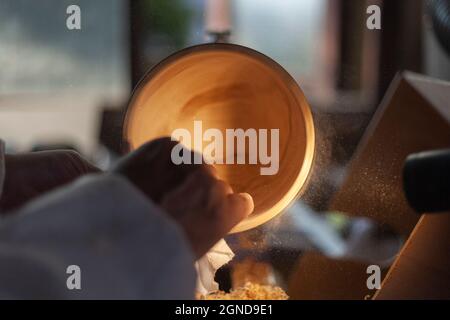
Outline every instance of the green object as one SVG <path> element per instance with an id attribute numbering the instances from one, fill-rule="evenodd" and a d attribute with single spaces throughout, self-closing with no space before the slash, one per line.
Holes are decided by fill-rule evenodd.
<path id="1" fill-rule="evenodd" d="M 349 217 L 344 214 L 340 212 L 329 212 L 326 214 L 326 218 L 329 223 L 339 230 L 341 230 L 345 228 L 349 223 L 350 220 Z"/>
<path id="2" fill-rule="evenodd" d="M 175 47 L 182 47 L 185 43 L 190 21 L 192 14 L 191 10 L 184 1 L 176 0 L 153 0 L 149 1 L 141 1 L 140 5 L 141 9 L 141 19 L 144 29 L 144 33 L 149 32 L 153 34 L 163 34 L 168 36 L 174 43 Z"/>

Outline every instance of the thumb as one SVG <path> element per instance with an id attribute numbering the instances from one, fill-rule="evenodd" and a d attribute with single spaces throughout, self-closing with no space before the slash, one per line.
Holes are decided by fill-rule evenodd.
<path id="1" fill-rule="evenodd" d="M 230 230 L 236 225 L 251 214 L 254 209 L 254 204 L 253 199 L 250 194 L 246 193 L 235 193 L 227 195 L 227 212 L 229 215 L 227 226 Z"/>

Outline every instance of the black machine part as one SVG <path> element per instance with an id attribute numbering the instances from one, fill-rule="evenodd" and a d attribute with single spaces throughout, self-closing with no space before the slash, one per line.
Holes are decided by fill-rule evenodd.
<path id="1" fill-rule="evenodd" d="M 428 13 L 431 17 L 433 28 L 438 39 L 440 43 L 449 56 L 450 54 L 450 0 L 429 0 L 427 4 Z"/>
<path id="2" fill-rule="evenodd" d="M 444 149 L 413 154 L 407 157 L 404 167 L 403 174 L 404 192 L 409 203 L 417 212 L 422 213 L 447 212 L 450 211 L 450 149 Z"/>

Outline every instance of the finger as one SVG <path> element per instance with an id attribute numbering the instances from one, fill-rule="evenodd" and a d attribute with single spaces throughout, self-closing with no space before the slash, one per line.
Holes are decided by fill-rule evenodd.
<path id="1" fill-rule="evenodd" d="M 229 184 L 222 180 L 215 180 L 212 184 L 209 193 L 208 208 L 212 209 L 221 205 L 224 199 L 226 199 L 227 195 L 231 194 L 234 192 Z"/>
<path id="2" fill-rule="evenodd" d="M 162 205 L 170 211 L 174 208 L 180 207 L 180 203 L 173 203 L 173 199 L 184 199 L 184 209 L 187 213 L 191 207 L 195 208 L 201 207 L 206 208 L 209 204 L 209 196 L 216 180 L 205 168 L 200 168 L 200 167 L 189 175 L 186 180 L 170 192 L 163 196 Z M 178 212 L 179 214 L 183 214 L 182 212 Z"/>
<path id="3" fill-rule="evenodd" d="M 210 174 L 211 175 L 217 179 L 219 179 L 218 172 L 215 166 L 206 164 L 203 166 Z"/>
<path id="4" fill-rule="evenodd" d="M 112 169 L 111 171 L 124 175 L 140 189 L 150 198 L 157 203 L 161 203 L 164 195 L 182 184 L 192 172 L 196 171 L 201 166 L 193 164 L 191 165 L 187 164 L 177 165 L 172 162 L 172 154 L 173 148 L 178 145 L 178 142 L 172 141 L 170 137 L 165 137 L 148 142 L 121 159 Z M 192 157 L 192 151 L 183 148 L 183 152 L 188 152 Z"/>
<path id="5" fill-rule="evenodd" d="M 195 244 L 194 249 L 197 257 L 201 257 L 216 243 L 221 239 L 226 236 L 231 229 L 250 214 L 253 210 L 253 198 L 248 194 L 228 194 L 222 204 L 221 208 L 214 211 L 214 217 L 208 221 L 208 228 L 198 230 L 191 235 L 191 241 Z"/>
<path id="6" fill-rule="evenodd" d="M 250 194 L 246 193 L 234 193 L 228 195 L 223 207 L 222 218 L 223 216 L 222 226 L 224 226 L 224 230 L 225 234 L 229 232 L 232 228 L 252 213 L 254 209 L 254 204 L 253 199 Z"/>
<path id="7" fill-rule="evenodd" d="M 251 195 L 247 193 L 234 193 L 227 196 L 227 198 L 229 209 L 232 212 L 230 220 L 230 223 L 233 227 L 244 219 L 248 217 L 253 211 L 254 207 L 253 199 Z"/>

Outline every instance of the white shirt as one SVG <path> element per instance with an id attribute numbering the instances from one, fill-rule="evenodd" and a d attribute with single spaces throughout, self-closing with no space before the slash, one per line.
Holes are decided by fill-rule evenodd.
<path id="1" fill-rule="evenodd" d="M 0 220 L 0 298 L 29 299 L 194 299 L 196 274 L 194 267 L 194 258 L 182 231 L 177 224 L 173 221 L 134 186 L 121 176 L 110 174 L 98 174 L 85 176 L 68 185 L 48 193 L 29 203 L 12 215 L 7 215 Z M 78 265 L 81 270 L 81 289 L 68 290 L 66 283 L 69 276 L 66 272 L 68 265 Z M 0 140 L 0 198 L 4 177 L 3 144 Z"/>

